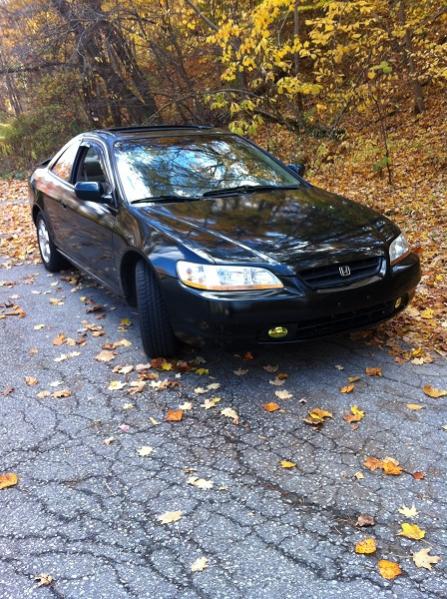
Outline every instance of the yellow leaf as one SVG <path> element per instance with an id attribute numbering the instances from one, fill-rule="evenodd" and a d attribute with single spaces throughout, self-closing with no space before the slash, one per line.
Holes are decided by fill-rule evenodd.
<path id="1" fill-rule="evenodd" d="M 264 403 L 262 406 L 265 411 L 270 412 L 274 412 L 280 409 L 280 405 L 275 402 L 267 402 L 269 403 Z"/>
<path id="2" fill-rule="evenodd" d="M 371 554 L 375 552 L 377 548 L 375 539 L 372 537 L 368 537 L 356 543 L 355 548 L 355 552 L 359 554 Z"/>
<path id="3" fill-rule="evenodd" d="M 202 405 L 206 410 L 210 409 L 216 406 L 221 400 L 221 398 L 217 396 L 206 399 L 205 399 L 203 404 Z"/>
<path id="4" fill-rule="evenodd" d="M 424 538 L 426 533 L 416 524 L 411 524 L 405 522 L 401 524 L 401 530 L 398 534 L 405 537 L 410 539 L 419 540 Z"/>
<path id="5" fill-rule="evenodd" d="M 281 467 L 285 469 L 291 469 L 296 467 L 296 463 L 293 462 L 289 460 L 284 459 L 280 461 L 280 463 Z"/>
<path id="6" fill-rule="evenodd" d="M 181 511 L 169 511 L 164 513 L 159 516 L 157 516 L 157 519 L 163 524 L 168 524 L 176 522 L 182 518 L 183 512 Z"/>
<path id="7" fill-rule="evenodd" d="M 29 386 L 34 386 L 38 383 L 38 379 L 36 377 L 30 376 L 26 376 L 25 379 L 26 384 Z"/>
<path id="8" fill-rule="evenodd" d="M 15 486 L 18 482 L 18 478 L 16 474 L 11 472 L 7 472 L 7 473 L 0 474 L 0 489 L 3 489 L 8 487 Z"/>
<path id="9" fill-rule="evenodd" d="M 209 370 L 206 368 L 197 368 L 195 371 L 196 374 L 200 376 L 204 376 L 209 374 Z"/>
<path id="10" fill-rule="evenodd" d="M 401 474 L 403 470 L 402 468 L 397 461 L 392 458 L 385 458 L 382 462 L 382 468 L 384 473 L 388 475 L 390 475 L 397 476 Z"/>
<path id="11" fill-rule="evenodd" d="M 193 572 L 197 572 L 202 571 L 208 567 L 208 559 L 205 557 L 200 557 L 193 562 L 191 566 L 191 571 Z"/>
<path id="12" fill-rule="evenodd" d="M 406 407 L 410 410 L 416 411 L 421 410 L 427 406 L 423 406 L 425 405 L 414 403 L 408 403 L 407 402 Z"/>
<path id="13" fill-rule="evenodd" d="M 351 413 L 343 416 L 344 420 L 350 423 L 358 422 L 362 420 L 366 413 L 355 405 L 354 404 L 351 408 Z"/>
<path id="14" fill-rule="evenodd" d="M 432 567 L 432 564 L 437 564 L 441 560 L 440 556 L 433 556 L 429 555 L 430 548 L 424 548 L 419 551 L 412 553 L 412 558 L 417 568 L 425 568 L 431 571 Z"/>
<path id="15" fill-rule="evenodd" d="M 424 393 L 428 396 L 435 399 L 447 396 L 447 390 L 435 388 L 430 385 L 424 385 L 423 390 Z"/>
<path id="16" fill-rule="evenodd" d="M 403 573 L 398 563 L 387 560 L 378 560 L 378 568 L 380 573 L 382 577 L 388 580 L 392 580 Z"/>
<path id="17" fill-rule="evenodd" d="M 116 357 L 116 352 L 111 351 L 107 350 L 103 350 L 99 353 L 95 357 L 96 360 L 102 362 L 108 362 L 112 360 Z"/>
<path id="18" fill-rule="evenodd" d="M 326 418 L 332 418 L 332 413 L 323 409 L 319 408 L 314 408 L 308 412 L 307 416 L 304 420 L 305 423 L 313 425 L 318 425 L 324 423 Z"/>

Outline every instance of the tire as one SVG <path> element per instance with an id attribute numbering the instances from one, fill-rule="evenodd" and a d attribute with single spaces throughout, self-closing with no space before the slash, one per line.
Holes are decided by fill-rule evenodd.
<path id="1" fill-rule="evenodd" d="M 136 264 L 135 271 L 135 288 L 140 321 L 140 329 L 143 347 L 146 354 L 150 357 L 168 357 L 173 355 L 177 347 L 177 341 L 173 332 L 157 278 L 146 263 L 142 259 Z"/>
<path id="2" fill-rule="evenodd" d="M 41 259 L 46 269 L 50 272 L 57 272 L 68 267 L 68 263 L 64 257 L 58 251 L 52 239 L 50 231 L 48 226 L 47 221 L 42 212 L 39 212 L 36 219 L 36 230 L 39 249 Z"/>

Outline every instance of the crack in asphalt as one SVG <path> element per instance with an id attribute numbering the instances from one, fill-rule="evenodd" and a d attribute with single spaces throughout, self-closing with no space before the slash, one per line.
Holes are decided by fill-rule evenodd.
<path id="1" fill-rule="evenodd" d="M 446 432 L 440 427 L 447 422 L 446 400 L 425 398 L 422 385 L 446 386 L 447 364 L 441 360 L 421 366 L 399 365 L 384 351 L 343 336 L 287 348 L 252 348 L 255 360 L 246 360 L 211 346 L 200 351 L 210 376 L 185 373 L 177 380 L 173 372 L 160 372 L 160 377 L 179 381 L 180 387 L 159 392 L 148 386 L 139 394 L 107 390 L 110 380 L 134 381 L 135 373 L 124 376 L 112 372 L 113 365 L 147 363 L 140 346 L 135 312 L 84 277 L 75 287 L 37 266 L 18 266 L 0 274 L 15 286 L 0 286 L 0 305 L 11 299 L 28 313 L 24 318 L 8 317 L 0 321 L 0 390 L 12 385 L 15 392 L 0 398 L 0 472 L 13 471 L 20 477 L 18 486 L 0 491 L 2 526 L 0 530 L 0 599 L 22 599 L 36 593 L 32 577 L 44 571 L 55 577 L 52 586 L 39 588 L 39 596 L 61 599 L 175 599 L 294 599 L 300 594 L 310 598 L 373 598 L 432 599 L 446 597 Z M 422 542 L 396 536 L 403 518 L 396 510 L 403 504 L 419 509 L 417 521 L 428 533 Z M 54 347 L 51 340 L 60 332 L 77 340 L 83 321 L 101 324 L 106 332 L 101 338 L 87 334 L 85 345 L 77 347 Z M 367 455 L 397 458 L 407 471 L 397 478 L 366 470 L 362 465 Z M 430 571 L 415 568 L 410 553 L 426 546 L 444 559 Z M 399 561 L 405 574 L 391 583 L 380 577 L 376 565 L 377 557 Z M 131 347 L 117 349 L 117 356 L 109 365 L 94 361 L 103 344 L 124 338 L 132 342 Z M 333 417 L 318 431 L 302 422 L 309 409 L 319 406 L 332 411 Z M 356 555 L 353 545 L 364 536 L 377 538 L 378 557 Z M 164 422 L 166 410 L 188 400 L 194 404 L 181 423 Z M 356 431 L 341 418 L 355 403 L 367 412 Z M 265 363 L 276 364 L 289 375 L 282 388 L 268 384 L 276 376 L 262 370 Z M 175 509 L 184 513 L 175 525 L 160 525 L 156 516 Z M 191 474 L 214 481 L 214 488 L 204 491 L 186 483 Z M 87 312 L 82 295 L 107 308 L 99 319 Z M 343 395 L 339 390 L 350 375 L 362 376 L 353 394 Z M 36 397 L 38 391 L 70 388 L 70 398 Z M 374 515 L 376 525 L 360 530 L 355 523 L 360 512 Z M 236 409 L 241 419 L 238 427 L 219 413 L 224 406 Z M 210 561 L 205 571 L 193 573 L 190 564 L 203 555 Z M 261 408 L 263 402 L 276 400 L 284 410 L 270 415 Z M 193 389 L 218 381 L 222 388 L 199 396 Z M 216 408 L 203 410 L 202 401 L 213 394 L 222 397 Z M 371 378 L 363 375 L 367 366 L 381 366 L 384 376 Z M 278 401 L 274 393 L 279 388 L 293 392 L 292 400 Z M 149 458 L 141 458 L 135 450 L 145 444 L 155 449 Z M 291 459 L 297 466 L 290 472 L 278 466 L 281 459 Z M 416 413 L 405 408 L 410 400 L 426 406 Z M 134 324 L 125 331 L 119 330 L 121 318 L 130 318 Z M 77 350 L 81 355 L 56 363 L 54 359 Z M 192 360 L 198 351 L 185 348 L 181 359 Z M 37 376 L 37 386 L 26 386 L 24 376 Z M 49 297 L 65 298 L 62 306 L 50 306 Z M 414 480 L 410 472 L 425 471 L 425 480 Z M 241 367 L 250 372 L 236 377 L 233 371 Z M 110 435 L 116 439 L 110 446 L 103 443 Z M 365 476 L 359 481 L 353 476 L 360 470 Z M 127 401 L 135 407 L 122 410 Z M 118 427 L 128 424 L 128 433 Z M 33 327 L 44 322 L 42 331 Z"/>

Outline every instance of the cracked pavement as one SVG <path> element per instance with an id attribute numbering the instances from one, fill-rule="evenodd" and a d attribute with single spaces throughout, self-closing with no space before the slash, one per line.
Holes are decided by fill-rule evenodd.
<path id="1" fill-rule="evenodd" d="M 252 348 L 254 360 L 244 360 L 227 351 L 210 347 L 199 351 L 210 375 L 160 373 L 160 377 L 178 381 L 180 387 L 159 391 L 147 386 L 143 392 L 129 397 L 127 389 L 108 391 L 110 380 L 135 380 L 135 374 L 112 374 L 112 366 L 147 362 L 140 345 L 136 312 L 83 276 L 78 287 L 56 275 L 49 275 L 39 264 L 0 270 L 0 306 L 9 300 L 25 310 L 26 317 L 9 316 L 0 321 L 0 392 L 11 386 L 15 391 L 0 397 L 0 472 L 13 471 L 19 475 L 19 485 L 0 491 L 0 598 L 129 599 L 133 598 L 294 599 L 300 595 L 309 598 L 447 598 L 446 569 L 446 447 L 447 399 L 430 399 L 421 392 L 425 383 L 444 389 L 447 383 L 447 364 L 440 358 L 430 365 L 398 364 L 386 352 L 343 336 L 292 347 Z M 402 504 L 418 508 L 417 522 L 427 533 L 422 541 L 413 541 L 397 535 L 405 518 L 396 511 Z M 395 457 L 407 471 L 397 477 L 369 471 L 361 465 L 366 456 Z M 88 331 L 84 347 L 53 346 L 52 341 L 59 332 L 77 339 L 83 321 L 104 326 L 105 336 L 95 337 Z M 425 546 L 443 559 L 430 571 L 416 568 L 410 555 Z M 377 558 L 400 562 L 404 575 L 387 582 L 377 572 Z M 116 349 L 117 357 L 109 363 L 94 361 L 103 344 L 126 338 L 133 345 Z M 334 413 L 320 430 L 302 422 L 309 408 L 322 407 Z M 194 404 L 181 423 L 164 422 L 166 411 L 188 400 Z M 368 535 L 378 539 L 376 556 L 355 555 L 354 544 Z M 268 384 L 273 377 L 261 366 L 274 363 L 290 376 L 281 388 Z M 341 418 L 354 403 L 367 412 L 356 430 Z M 212 490 L 202 490 L 186 483 L 191 473 L 214 482 Z M 178 522 L 164 526 L 156 519 L 161 513 L 178 510 L 184 513 Z M 69 388 L 73 396 L 65 398 L 37 397 L 38 392 Z M 32 577 L 44 572 L 54 577 L 53 585 L 37 589 Z M 376 526 L 360 529 L 354 524 L 362 512 L 375 517 Z M 222 384 L 220 390 L 198 396 L 193 389 L 216 381 Z M 348 396 L 339 391 L 351 374 L 362 377 Z M 106 307 L 105 313 L 86 313 L 85 296 Z M 191 573 L 191 564 L 202 555 L 210 560 L 207 570 Z M 219 413 L 223 407 L 233 407 L 240 416 L 239 426 Z M 216 393 L 223 399 L 214 409 L 204 410 L 202 400 Z M 262 402 L 277 400 L 284 411 L 269 413 L 262 409 Z M 365 377 L 365 367 L 382 367 L 383 377 Z M 280 402 L 273 392 L 286 388 L 294 397 Z M 135 451 L 145 444 L 155 449 L 149 457 L 140 457 Z M 298 465 L 289 471 L 278 466 L 281 459 L 290 459 Z M 185 347 L 180 357 L 190 361 L 198 352 Z M 425 409 L 410 412 L 407 402 L 423 403 Z M 118 330 L 123 317 L 133 322 L 126 332 Z M 416 481 L 409 473 L 423 470 L 426 479 Z M 75 351 L 80 354 L 56 363 L 55 358 Z M 25 376 L 37 377 L 38 385 L 27 386 Z M 50 305 L 50 298 L 63 299 L 63 305 Z M 249 371 L 241 377 L 233 374 L 239 367 Z M 135 404 L 133 409 L 122 409 L 126 401 Z M 113 435 L 115 441 L 108 446 L 103 441 Z M 365 478 L 354 478 L 360 470 Z"/>

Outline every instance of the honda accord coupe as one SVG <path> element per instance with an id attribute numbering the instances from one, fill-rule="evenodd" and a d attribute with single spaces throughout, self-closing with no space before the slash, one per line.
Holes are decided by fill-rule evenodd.
<path id="1" fill-rule="evenodd" d="M 167 356 L 175 353 L 177 340 L 195 343 L 210 339 L 223 342 L 290 343 L 372 325 L 399 313 L 409 302 L 421 277 L 419 260 L 396 225 L 372 209 L 318 188 L 303 179 L 304 165 L 287 165 L 248 140 L 221 130 L 202 126 L 149 126 L 90 131 L 73 138 L 51 159 L 40 165 L 30 178 L 30 200 L 42 261 L 49 272 L 56 272 L 70 262 L 123 296 L 139 313 L 143 348 L 149 356 Z"/>

